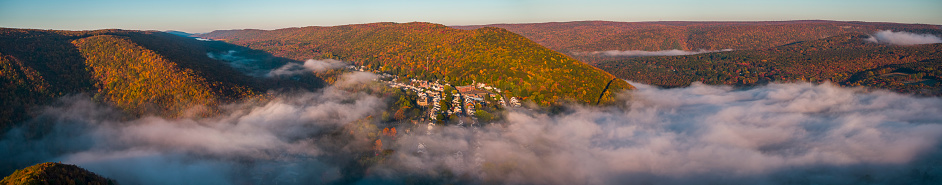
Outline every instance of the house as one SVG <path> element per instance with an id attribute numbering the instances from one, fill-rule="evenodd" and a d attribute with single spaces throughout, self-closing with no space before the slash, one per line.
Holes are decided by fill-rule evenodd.
<path id="1" fill-rule="evenodd" d="M 458 99 L 454 99 L 457 101 L 453 101 L 452 106 L 452 114 L 456 113 L 460 113 L 462 112 L 462 108 L 461 101 Z"/>
<path id="2" fill-rule="evenodd" d="M 510 102 L 510 104 L 514 107 L 520 107 L 521 105 L 520 101 L 515 97 L 511 97 Z"/>
<path id="3" fill-rule="evenodd" d="M 475 107 L 474 102 L 471 98 L 469 98 L 465 100 L 465 111 L 466 115 L 470 116 L 474 116 L 475 111 Z"/>

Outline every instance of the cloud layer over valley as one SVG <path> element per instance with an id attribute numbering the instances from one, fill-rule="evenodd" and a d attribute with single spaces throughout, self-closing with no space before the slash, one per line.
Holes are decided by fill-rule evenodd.
<path id="1" fill-rule="evenodd" d="M 267 61 L 263 62 L 255 58 L 242 56 L 240 52 L 232 50 L 220 53 L 208 52 L 207 56 L 212 59 L 219 60 L 240 71 L 247 75 L 255 77 L 270 77 L 289 76 L 312 72 L 322 72 L 326 70 L 342 68 L 348 65 L 342 61 L 331 59 L 318 60 L 312 59 L 308 59 L 302 64 L 289 62 L 285 63 L 278 63 Z"/>
<path id="2" fill-rule="evenodd" d="M 171 119 L 151 116 L 130 120 L 117 110 L 91 102 L 89 97 L 82 95 L 73 96 L 62 99 L 61 105 L 47 108 L 41 115 L 25 124 L 33 126 L 13 129 L 0 142 L 1 165 L 5 168 L 25 165 L 39 161 L 58 161 L 75 164 L 126 184 L 237 184 L 241 183 L 264 184 L 310 182 L 300 177 L 298 172 L 325 174 L 339 174 L 338 169 L 322 163 L 317 157 L 331 156 L 331 152 L 353 153 L 347 146 L 356 145 L 359 138 L 346 138 L 341 142 L 331 137 L 332 133 L 341 131 L 347 125 L 380 111 L 386 105 L 380 97 L 344 90 L 345 86 L 369 83 L 373 73 L 356 72 L 344 76 L 337 82 L 338 86 L 332 86 L 316 92 L 278 94 L 270 100 L 255 100 L 223 107 L 226 114 L 208 118 L 189 118 Z M 323 175 L 312 179 L 324 179 Z"/>
<path id="3" fill-rule="evenodd" d="M 929 34 L 920 34 L 901 31 L 900 32 L 896 32 L 889 30 L 883 30 L 876 33 L 866 40 L 871 42 L 878 43 L 898 45 L 912 45 L 929 44 L 942 43 L 942 38 L 935 35 Z"/>
<path id="4" fill-rule="evenodd" d="M 374 142 L 352 133 L 365 131 L 374 133 L 387 125 L 367 120 L 386 107 L 381 98 L 363 93 L 352 93 L 340 87 L 329 87 L 317 92 L 282 95 L 269 101 L 248 102 L 228 106 L 224 115 L 209 118 L 171 119 L 152 117 L 129 119 L 109 108 L 96 105 L 79 96 L 64 100 L 64 105 L 49 108 L 31 123 L 42 128 L 14 128 L 0 143 L 3 167 L 53 161 L 75 164 L 125 184 L 238 183 L 271 184 L 379 183 L 486 184 L 900 184 L 923 184 L 942 180 L 942 149 L 942 99 L 915 97 L 888 92 L 845 88 L 832 85 L 796 84 L 774 84 L 748 89 L 695 84 L 685 88 L 662 89 L 635 83 L 638 89 L 624 94 L 624 100 L 613 106 L 597 107 L 573 105 L 555 113 L 523 109 L 507 110 L 504 121 L 477 127 L 449 126 L 407 123 L 398 125 L 399 135 L 382 137 L 383 148 L 393 152 L 377 163 L 363 162 L 376 154 L 369 149 Z M 368 73 L 344 76 L 346 86 L 358 84 L 370 78 Z M 357 164 L 368 164 L 358 171 Z"/>
<path id="5" fill-rule="evenodd" d="M 303 64 L 289 63 L 277 69 L 270 71 L 266 76 L 287 76 L 299 74 L 312 71 L 317 72 L 322 72 L 326 70 L 333 69 L 341 68 L 348 65 L 343 62 L 338 60 L 330 59 L 321 60 L 307 59 Z"/>
<path id="6" fill-rule="evenodd" d="M 398 159 L 404 163 L 389 169 L 405 167 L 416 170 L 444 168 L 467 173 L 480 179 L 516 183 L 555 184 L 688 184 L 692 183 L 753 184 L 815 183 L 840 184 L 872 181 L 891 184 L 920 182 L 920 178 L 939 177 L 942 173 L 927 161 L 939 161 L 939 140 L 942 135 L 942 100 L 935 98 L 916 98 L 885 92 L 866 93 L 855 89 L 846 89 L 830 85 L 794 84 L 776 84 L 749 90 L 733 90 L 729 88 L 696 84 L 690 87 L 678 89 L 658 89 L 641 85 L 639 90 L 630 94 L 634 98 L 619 108 L 574 107 L 571 111 L 558 115 L 521 111 L 509 112 L 507 128 L 486 128 L 476 131 L 454 128 L 445 128 L 435 135 L 404 138 L 400 142 L 406 150 L 421 143 L 440 150 L 419 154 L 401 152 Z"/>

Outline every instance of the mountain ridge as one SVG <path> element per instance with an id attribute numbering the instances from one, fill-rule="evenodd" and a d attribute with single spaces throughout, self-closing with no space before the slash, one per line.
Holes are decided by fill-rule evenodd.
<path id="1" fill-rule="evenodd" d="M 886 89 L 904 93 L 912 93 L 931 96 L 942 96 L 942 84 L 938 83 L 942 78 L 942 74 L 934 70 L 942 66 L 942 43 L 907 46 L 898 46 L 867 41 L 868 35 L 850 33 L 816 40 L 799 42 L 776 47 L 752 50 L 742 50 L 692 55 L 626 58 L 597 63 L 600 68 L 629 80 L 665 87 L 684 87 L 695 81 L 711 84 L 750 86 L 777 81 L 803 81 L 820 82 L 829 81 L 846 86 L 862 86 Z"/>
<path id="2" fill-rule="evenodd" d="M 250 78 L 221 61 L 209 58 L 206 53 L 248 49 L 219 42 L 207 42 L 156 31 L 110 30 L 73 31 L 0 28 L 0 83 L 0 103 L 11 107 L 1 112 L 0 130 L 4 130 L 40 111 L 42 106 L 51 102 L 56 98 L 68 95 L 86 93 L 97 101 L 113 105 L 135 115 L 153 114 L 172 117 L 186 115 L 205 115 L 213 113 L 212 107 L 220 103 L 256 96 L 266 89 L 273 89 L 273 84 L 281 84 L 286 80 Z M 208 107 L 202 110 L 188 109 L 200 106 Z M 280 63 L 293 62 L 288 60 L 268 61 Z"/>
<path id="3" fill-rule="evenodd" d="M 575 55 L 574 53 L 615 50 L 617 51 L 640 50 L 644 51 L 679 50 L 689 51 L 704 50 L 721 50 L 725 49 L 742 50 L 768 48 L 796 42 L 814 40 L 849 33 L 869 34 L 881 30 L 891 30 L 923 33 L 942 34 L 942 26 L 925 24 L 908 24 L 877 22 L 813 20 L 798 20 L 794 21 L 721 21 L 716 22 L 682 21 L 632 22 L 597 21 L 582 21 L 539 23 L 479 25 L 465 26 L 452 26 L 461 29 L 471 29 L 483 27 L 500 27 L 524 36 L 549 48 L 571 56 L 588 63 L 593 63 L 605 60 L 583 55 Z"/>
<path id="4" fill-rule="evenodd" d="M 665 87 L 684 87 L 695 81 L 718 85 L 751 86 L 778 81 L 784 82 L 803 81 L 820 82 L 829 81 L 846 86 L 862 86 L 885 89 L 900 92 L 934 96 L 942 94 L 942 87 L 935 83 L 940 75 L 932 71 L 942 58 L 934 47 L 939 44 L 903 46 L 874 42 L 879 32 L 926 35 L 938 37 L 942 35 L 942 25 L 877 22 L 814 20 L 790 21 L 671 21 L 637 22 L 590 21 L 453 26 L 462 29 L 471 29 L 491 26 L 504 28 L 527 37 L 549 48 L 563 53 L 616 75 L 620 78 Z"/>
<path id="5" fill-rule="evenodd" d="M 473 30 L 459 30 L 438 24 L 414 22 L 410 23 L 390 23 L 386 22 L 325 27 L 316 26 L 270 30 L 235 30 L 215 31 L 198 36 L 205 38 L 223 41 L 259 50 L 267 51 L 277 56 L 299 60 L 311 58 L 318 59 L 340 59 L 378 71 L 391 73 L 406 77 L 423 79 L 442 80 L 462 85 L 480 81 L 511 92 L 512 96 L 523 97 L 544 105 L 568 98 L 587 103 L 594 103 L 601 94 L 603 103 L 614 99 L 610 91 L 603 91 L 605 85 L 613 76 L 592 66 L 586 65 L 567 56 L 550 50 L 523 37 L 500 28 L 485 28 Z M 630 85 L 624 82 L 615 82 L 612 89 L 631 89 Z"/>

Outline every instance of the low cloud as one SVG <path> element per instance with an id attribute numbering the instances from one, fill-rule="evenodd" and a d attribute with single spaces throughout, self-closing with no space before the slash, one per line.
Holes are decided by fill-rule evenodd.
<path id="1" fill-rule="evenodd" d="M 889 44 L 898 45 L 912 45 L 929 44 L 942 43 L 942 38 L 935 35 L 929 34 L 920 34 L 901 31 L 900 32 L 896 32 L 889 30 L 884 30 L 876 33 L 870 37 L 865 40 L 867 41 L 877 43 Z"/>
<path id="2" fill-rule="evenodd" d="M 640 85 L 638 90 L 628 93 L 633 100 L 622 102 L 621 108 L 573 106 L 567 113 L 555 114 L 517 110 L 508 112 L 506 126 L 491 126 L 475 129 L 456 127 L 434 127 L 430 135 L 419 134 L 400 137 L 394 163 L 377 167 L 372 171 L 383 175 L 379 179 L 396 181 L 404 170 L 433 177 L 444 175 L 442 171 L 473 184 L 507 183 L 512 184 L 833 184 L 918 184 L 937 181 L 941 174 L 931 161 L 939 161 L 942 133 L 942 98 L 919 98 L 882 91 L 869 93 L 858 89 L 848 89 L 828 84 L 817 85 L 805 84 L 775 84 L 748 90 L 737 90 L 727 87 L 696 84 L 686 88 L 661 89 Z"/>
<path id="3" fill-rule="evenodd" d="M 690 51 L 678 50 L 673 50 L 650 51 L 634 50 L 630 50 L 626 51 L 614 50 L 603 51 L 585 52 L 578 53 L 576 54 L 589 55 L 594 55 L 617 56 L 639 57 L 648 56 L 670 56 L 689 55 L 693 55 L 697 54 L 718 52 L 733 51 L 732 49 L 714 50 L 706 50 Z"/>
<path id="4" fill-rule="evenodd" d="M 289 76 L 315 72 L 322 72 L 326 70 L 341 68 L 348 65 L 342 61 L 332 59 L 318 60 L 310 59 L 301 64 L 288 62 L 283 64 L 273 65 L 259 61 L 261 60 L 240 56 L 238 51 L 231 50 L 223 53 L 217 53 L 211 52 L 206 54 L 208 57 L 214 59 L 219 60 L 240 71 L 247 75 L 255 77 L 266 77 Z"/>
<path id="5" fill-rule="evenodd" d="M 151 116 L 129 120 L 120 111 L 91 102 L 89 97 L 81 95 L 64 98 L 61 105 L 48 108 L 41 115 L 24 124 L 33 126 L 12 129 L 0 142 L 0 166 L 5 171 L 47 161 L 58 161 L 77 165 L 125 184 L 304 184 L 331 182 L 324 177 L 339 177 L 339 168 L 349 161 L 323 159 L 333 155 L 358 152 L 353 148 L 347 146 L 370 141 L 357 142 L 357 138 L 335 138 L 336 132 L 342 132 L 350 124 L 379 112 L 386 106 L 382 98 L 358 92 L 352 92 L 331 86 L 316 92 L 295 93 L 276 95 L 271 100 L 259 102 L 254 101 L 224 106 L 220 116 L 205 118 L 186 118 L 172 119 Z M 361 75 L 342 76 L 340 80 L 352 83 L 360 80 Z"/>
<path id="6" fill-rule="evenodd" d="M 341 68 L 347 66 L 347 64 L 341 61 L 332 59 L 320 60 L 309 59 L 302 64 L 290 63 L 286 64 L 283 66 L 268 73 L 267 76 L 287 76 L 305 73 L 316 72 L 322 72 L 331 69 L 336 69 Z"/>
<path id="7" fill-rule="evenodd" d="M 373 73 L 367 72 L 362 72 L 356 71 L 346 75 L 335 84 L 334 85 L 338 87 L 343 87 L 341 88 L 349 87 L 354 85 L 367 83 L 371 81 L 373 81 L 379 78 L 379 76 Z"/>
<path id="8" fill-rule="evenodd" d="M 831 84 L 774 84 L 748 89 L 694 84 L 685 88 L 664 89 L 633 83 L 638 89 L 624 93 L 618 105 L 603 107 L 573 105 L 555 113 L 513 108 L 504 113 L 506 120 L 479 127 L 429 125 L 425 122 L 396 124 L 363 122 L 387 107 L 380 98 L 331 87 L 315 92 L 279 96 L 271 101 L 236 104 L 226 107 L 225 114 L 216 117 L 171 119 L 154 117 L 127 120 L 117 111 L 89 102 L 87 97 L 66 99 L 67 105 L 51 107 L 29 124 L 45 125 L 43 134 L 35 135 L 32 127 L 14 128 L 0 144 L 0 162 L 6 166 L 29 165 L 45 161 L 72 163 L 127 184 L 406 184 L 816 184 L 933 184 L 942 179 L 938 164 L 942 156 L 942 98 L 916 97 L 889 92 L 838 87 Z M 382 136 L 383 147 L 395 152 L 376 163 L 364 162 L 378 155 L 370 151 L 372 140 L 345 135 L 366 127 L 367 133 L 378 135 L 376 128 L 397 127 L 400 133 L 394 137 Z M 351 83 L 362 82 L 376 77 L 370 74 L 354 73 L 339 80 Z"/>
<path id="9" fill-rule="evenodd" d="M 260 77 L 265 76 L 268 72 L 268 70 L 264 69 L 259 65 L 259 61 L 255 59 L 248 58 L 236 55 L 239 52 L 232 50 L 222 53 L 217 53 L 211 52 L 207 53 L 207 56 L 212 59 L 223 61 L 231 67 L 234 68 L 247 75 L 255 77 Z"/>

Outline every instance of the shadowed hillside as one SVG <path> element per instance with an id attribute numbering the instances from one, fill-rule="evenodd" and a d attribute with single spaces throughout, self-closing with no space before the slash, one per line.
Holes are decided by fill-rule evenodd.
<path id="1" fill-rule="evenodd" d="M 165 116 L 204 115 L 214 113 L 212 106 L 223 102 L 255 96 L 266 89 L 286 87 L 312 88 L 323 84 L 324 81 L 296 82 L 289 79 L 271 78 L 260 79 L 247 76 L 221 61 L 208 57 L 206 53 L 240 51 L 249 57 L 260 58 L 259 65 L 278 67 L 289 62 L 296 61 L 274 57 L 242 47 L 218 42 L 207 42 L 160 32 L 115 30 L 75 31 L 14 29 L 0 29 L 0 94 L 0 103 L 9 108 L 0 111 L 0 129 L 4 130 L 13 124 L 26 119 L 57 97 L 82 93 L 89 94 L 99 101 L 114 105 L 136 115 L 153 114 Z"/>
<path id="2" fill-rule="evenodd" d="M 511 96 L 522 97 L 544 105 L 567 99 L 589 103 L 613 101 L 612 93 L 632 87 L 623 81 L 615 80 L 606 91 L 605 86 L 615 78 L 610 74 L 539 45 L 523 37 L 499 28 L 484 28 L 472 30 L 459 30 L 436 24 L 424 23 L 375 23 L 329 27 L 311 27 L 282 29 L 270 31 L 256 30 L 242 30 L 216 31 L 198 36 L 270 52 L 276 56 L 299 60 L 311 58 L 320 59 L 333 58 L 365 66 L 369 69 L 396 74 L 404 77 L 444 81 L 457 85 L 466 85 L 472 82 L 482 82 L 509 91 Z"/>

